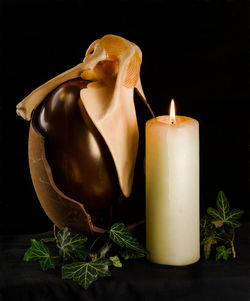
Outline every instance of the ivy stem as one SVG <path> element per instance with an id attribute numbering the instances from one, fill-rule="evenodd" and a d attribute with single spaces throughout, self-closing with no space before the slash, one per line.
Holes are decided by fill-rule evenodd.
<path id="1" fill-rule="evenodd" d="M 90 254 L 92 250 L 92 249 L 98 240 L 102 237 L 103 237 L 104 234 L 106 234 L 106 232 L 102 234 L 96 238 L 90 247 L 89 252 Z"/>
<path id="2" fill-rule="evenodd" d="M 218 236 L 213 237 L 217 240 L 222 240 L 223 242 L 224 239 Z"/>
<path id="3" fill-rule="evenodd" d="M 47 238 L 42 238 L 41 241 L 43 241 L 45 243 L 50 242 L 54 242 L 55 240 L 55 238 L 54 237 L 51 237 Z"/>
<path id="4" fill-rule="evenodd" d="M 55 239 L 57 240 L 56 231 L 56 225 L 54 223 L 53 227 L 53 231 Z"/>
<path id="5" fill-rule="evenodd" d="M 233 244 L 235 237 L 235 230 L 233 229 L 232 235 L 232 239 L 230 241 L 232 251 L 233 257 L 234 258 L 236 258 L 236 252 L 234 246 L 234 242 Z"/>
<path id="6" fill-rule="evenodd" d="M 56 232 L 56 226 L 54 223 L 53 227 L 54 239 L 55 237 L 56 244 L 59 249 L 61 249 L 61 247 L 59 246 L 57 237 Z"/>

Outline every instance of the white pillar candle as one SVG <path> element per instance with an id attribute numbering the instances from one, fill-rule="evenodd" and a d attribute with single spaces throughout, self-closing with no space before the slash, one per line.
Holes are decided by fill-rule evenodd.
<path id="1" fill-rule="evenodd" d="M 173 265 L 186 265 L 191 264 L 199 260 L 200 256 L 199 211 L 199 123 L 194 119 L 182 116 L 176 116 L 174 121 L 168 116 L 161 116 L 149 120 L 146 124 L 146 247 L 149 252 L 148 259 L 155 263 Z"/>

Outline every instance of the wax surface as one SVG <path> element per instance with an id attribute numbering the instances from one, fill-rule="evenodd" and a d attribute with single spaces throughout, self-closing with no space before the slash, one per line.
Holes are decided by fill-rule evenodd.
<path id="1" fill-rule="evenodd" d="M 200 256 L 199 214 L 199 125 L 197 121 L 191 118 L 180 116 L 176 116 L 176 120 L 175 124 L 171 124 L 168 116 L 161 116 L 150 120 L 146 124 L 146 246 L 149 253 L 149 260 L 155 263 L 173 265 L 187 265 L 195 262 L 199 260 Z"/>

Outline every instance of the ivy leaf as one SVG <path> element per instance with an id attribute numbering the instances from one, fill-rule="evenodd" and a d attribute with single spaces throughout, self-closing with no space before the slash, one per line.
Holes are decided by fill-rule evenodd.
<path id="1" fill-rule="evenodd" d="M 220 246 L 216 248 L 217 253 L 216 256 L 216 261 L 217 261 L 222 258 L 225 260 L 228 260 L 229 256 L 232 252 L 230 248 L 229 249 L 225 249 L 227 248 L 223 245 L 224 246 Z"/>
<path id="2" fill-rule="evenodd" d="M 87 241 L 87 237 L 84 236 L 79 234 L 71 234 L 68 228 L 67 227 L 63 227 L 62 229 L 57 232 L 57 243 L 60 250 L 59 249 L 59 254 L 65 262 L 67 260 L 72 260 L 76 258 L 80 259 L 85 260 L 89 253 L 89 252 L 83 244 Z"/>
<path id="3" fill-rule="evenodd" d="M 214 232 L 215 236 L 221 239 L 223 239 L 228 232 L 230 230 L 228 229 L 225 230 L 225 227 L 219 227 L 215 229 Z"/>
<path id="4" fill-rule="evenodd" d="M 238 228 L 241 224 L 236 220 L 240 218 L 244 212 L 245 211 L 236 209 L 230 210 L 229 204 L 227 199 L 225 195 L 221 190 L 218 194 L 216 205 L 218 210 L 215 209 L 210 207 L 207 209 L 207 213 L 215 219 L 216 220 L 212 222 L 217 228 L 222 226 L 224 223 L 228 226 L 232 228 Z"/>
<path id="5" fill-rule="evenodd" d="M 76 263 L 69 264 L 62 266 L 62 278 L 65 279 L 72 279 L 85 289 L 87 289 L 90 285 L 91 284 L 98 279 L 98 276 L 102 277 L 111 276 L 111 274 L 109 270 L 109 265 L 111 264 L 110 260 L 109 260 L 105 258 L 100 258 L 90 262 L 74 262 Z"/>
<path id="6" fill-rule="evenodd" d="M 112 246 L 112 243 L 108 243 L 104 244 L 105 245 L 101 248 L 100 253 L 100 258 L 105 257 L 105 256 L 110 250 Z"/>
<path id="7" fill-rule="evenodd" d="M 234 220 L 238 219 L 243 215 L 244 211 L 242 210 L 236 209 L 234 209 L 230 211 L 227 217 L 228 220 Z"/>
<path id="8" fill-rule="evenodd" d="M 53 268 L 55 267 L 50 254 L 49 248 L 45 245 L 43 241 L 39 241 L 35 239 L 31 239 L 31 246 L 26 252 L 24 255 L 24 261 L 29 261 L 38 260 L 40 264 L 43 271 L 47 270 L 48 269 Z"/>
<path id="9" fill-rule="evenodd" d="M 218 243 L 222 246 L 217 247 L 216 260 L 222 258 L 226 260 L 232 252 L 234 259 L 236 255 L 234 247 L 235 230 L 233 229 L 240 227 L 241 223 L 237 220 L 241 217 L 244 212 L 243 210 L 234 209 L 230 209 L 228 200 L 223 191 L 220 191 L 218 194 L 216 204 L 217 209 L 210 207 L 207 210 L 208 215 L 204 216 L 201 220 L 200 224 L 201 228 L 200 234 L 202 238 L 201 245 L 203 246 L 205 258 L 208 259 L 210 256 L 212 245 Z M 231 244 L 231 249 L 226 249 L 225 245 Z"/>
<path id="10" fill-rule="evenodd" d="M 211 248 L 212 244 L 216 244 L 217 242 L 213 234 L 212 235 L 204 239 L 202 243 L 204 247 L 204 255 L 206 260 L 208 260 L 210 256 L 211 252 Z"/>
<path id="11" fill-rule="evenodd" d="M 244 212 L 243 210 L 234 209 L 232 210 L 228 213 L 228 214 L 227 218 L 226 223 L 228 226 L 233 228 L 237 228 L 241 225 L 240 222 L 236 221 L 238 219 L 242 216 Z"/>
<path id="12" fill-rule="evenodd" d="M 221 219 L 225 220 L 228 213 L 229 213 L 230 209 L 230 208 L 228 200 L 225 195 L 223 191 L 219 191 L 217 198 L 216 205 L 219 213 L 223 218 Z"/>
<path id="13" fill-rule="evenodd" d="M 206 230 L 209 225 L 210 225 L 211 221 L 211 217 L 210 217 L 207 215 L 206 215 L 202 217 L 200 223 L 200 225 L 202 230 Z"/>
<path id="14" fill-rule="evenodd" d="M 211 216 L 216 220 L 222 220 L 223 222 L 223 216 L 221 215 L 220 214 L 216 209 L 210 207 L 208 208 L 207 209 L 207 213 Z"/>
<path id="15" fill-rule="evenodd" d="M 124 260 L 134 259 L 141 258 L 145 257 L 145 254 L 141 253 L 131 250 L 126 249 L 124 250 L 123 250 L 119 252 L 122 258 L 126 259 Z"/>
<path id="16" fill-rule="evenodd" d="M 148 253 L 139 243 L 131 234 L 130 232 L 123 223 L 116 223 L 114 224 L 113 224 L 109 231 L 108 230 L 110 239 L 120 246 L 123 247 L 137 251 L 141 253 L 146 254 Z"/>
<path id="17" fill-rule="evenodd" d="M 113 264 L 113 266 L 120 268 L 122 267 L 122 263 L 121 263 L 119 258 L 116 254 L 116 256 L 110 257 L 109 258 Z"/>

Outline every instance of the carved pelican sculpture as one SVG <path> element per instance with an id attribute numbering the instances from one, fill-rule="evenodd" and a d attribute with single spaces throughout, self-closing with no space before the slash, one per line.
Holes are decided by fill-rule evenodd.
<path id="1" fill-rule="evenodd" d="M 113 35 L 106 35 L 91 44 L 87 50 L 85 57 L 82 63 L 52 79 L 35 90 L 17 105 L 17 114 L 27 120 L 32 120 L 30 128 L 29 141 L 29 162 L 32 179 L 36 192 L 42 206 L 49 217 L 59 228 L 66 225 L 76 232 L 80 232 L 90 235 L 96 232 L 103 232 L 110 222 L 115 220 L 114 215 L 121 215 L 127 198 L 131 195 L 139 141 L 138 118 L 142 121 L 142 128 L 147 119 L 151 118 L 153 114 L 145 98 L 140 81 L 140 67 L 142 59 L 142 53 L 138 46 L 121 37 Z M 138 117 L 135 106 L 135 97 L 143 113 L 143 117 Z"/>

